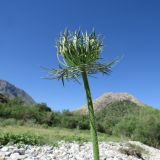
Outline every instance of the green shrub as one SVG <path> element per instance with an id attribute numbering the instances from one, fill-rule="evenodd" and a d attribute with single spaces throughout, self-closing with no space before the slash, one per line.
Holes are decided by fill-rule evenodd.
<path id="1" fill-rule="evenodd" d="M 86 129 L 84 130 L 88 129 L 88 131 L 90 127 L 89 124 L 89 120 L 87 116 L 85 115 L 76 115 L 77 120 L 78 124 L 77 122 L 77 128 L 82 129 Z"/>
<path id="2" fill-rule="evenodd" d="M 3 119 L 5 118 L 0 118 L 0 126 L 6 127 L 4 126 L 13 125 L 11 126 L 16 125 L 17 125 L 17 120 L 13 118 Z"/>
<path id="3" fill-rule="evenodd" d="M 35 145 L 39 145 L 43 143 L 42 139 L 38 136 L 26 134 L 21 134 L 17 135 L 9 133 L 0 133 L 0 143 L 1 145 L 5 145 L 9 143 L 14 144 L 19 144 L 17 143 L 24 144 Z"/>
<path id="4" fill-rule="evenodd" d="M 130 114 L 128 115 L 116 125 L 114 129 L 113 134 L 121 136 L 127 136 L 134 140 L 140 141 L 146 144 L 156 147 L 160 147 L 160 111 L 149 107 L 141 107 L 138 113 L 133 115 Z"/>
<path id="5" fill-rule="evenodd" d="M 85 115 L 77 114 L 76 112 L 76 114 L 67 110 L 65 110 L 60 113 L 59 114 L 59 121 L 58 125 L 62 127 L 73 129 L 75 128 L 82 129 L 89 129 L 89 121 L 87 116 Z"/>
<path id="6" fill-rule="evenodd" d="M 97 125 L 98 131 L 102 132 L 101 131 L 111 135 L 113 130 L 114 126 L 121 121 L 124 117 L 126 115 L 131 114 L 129 113 L 136 114 L 137 111 L 138 113 L 139 107 L 137 105 L 129 101 L 124 101 L 120 102 L 116 102 L 112 104 L 108 105 L 108 106 L 101 110 L 96 113 L 97 122 L 99 123 Z"/>
<path id="7" fill-rule="evenodd" d="M 30 106 L 25 105 L 23 102 L 18 99 L 13 99 L 15 100 L 10 100 L 8 103 L 0 104 L 0 117 L 4 119 L 10 119 L 20 120 L 25 123 L 25 122 L 30 121 L 40 124 L 46 124 L 50 126 L 54 124 L 54 112 L 51 112 L 51 110 L 47 105 L 43 103 L 41 104 L 37 104 Z M 14 124 L 14 120 L 13 121 Z"/>
<path id="8" fill-rule="evenodd" d="M 51 108 L 48 107 L 46 103 L 38 103 L 40 104 L 35 104 L 35 108 L 36 106 L 39 110 L 40 111 L 52 112 Z"/>
<path id="9" fill-rule="evenodd" d="M 0 116 L 2 120 L 0 123 L 1 126 L 12 125 L 22 125 L 33 126 L 37 124 L 43 125 L 47 127 L 48 126 L 55 126 L 68 128 L 72 129 L 74 128 L 85 129 L 89 129 L 89 124 L 88 120 L 86 116 L 76 115 L 69 111 L 70 110 L 65 110 L 61 112 L 52 112 L 50 108 L 45 104 L 44 103 L 32 105 L 33 106 L 27 106 L 19 99 L 13 99 L 15 100 L 10 100 L 9 102 L 4 104 L 0 104 Z"/>
<path id="10" fill-rule="evenodd" d="M 80 143 L 80 144 L 88 141 L 85 137 L 76 135 L 77 136 L 68 136 L 63 139 L 68 142 L 73 142 L 74 141 Z"/>

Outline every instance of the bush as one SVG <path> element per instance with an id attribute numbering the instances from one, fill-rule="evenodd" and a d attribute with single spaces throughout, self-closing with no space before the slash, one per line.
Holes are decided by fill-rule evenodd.
<path id="1" fill-rule="evenodd" d="M 70 142 L 77 141 L 75 142 L 82 144 L 80 143 L 88 142 L 88 141 L 85 137 L 76 135 L 77 136 L 68 136 L 64 138 L 65 141 Z"/>
<path id="2" fill-rule="evenodd" d="M 65 111 L 62 111 L 62 113 L 59 113 L 59 121 L 58 125 L 61 127 L 73 129 L 75 128 L 80 129 L 89 129 L 89 121 L 87 116 L 85 115 L 83 115 L 76 113 L 71 112 L 67 110 L 63 110 Z"/>
<path id="3" fill-rule="evenodd" d="M 88 116 L 84 115 L 75 115 L 77 118 L 78 123 L 77 124 L 77 128 L 82 129 L 89 129 L 90 128 L 89 124 L 89 120 Z"/>
<path id="4" fill-rule="evenodd" d="M 51 108 L 48 107 L 46 103 L 38 103 L 40 104 L 35 104 L 35 108 L 36 106 L 39 110 L 40 111 L 52 112 Z"/>
<path id="5" fill-rule="evenodd" d="M 40 137 L 33 135 L 35 136 L 27 134 L 23 134 L 17 135 L 9 133 L 0 133 L 0 144 L 3 145 L 7 145 L 8 143 L 15 144 L 19 144 L 17 143 L 24 144 L 35 145 L 39 145 L 43 143 L 42 139 Z"/>
<path id="6" fill-rule="evenodd" d="M 13 99 L 15 100 L 10 100 L 8 103 L 0 104 L 0 117 L 6 119 L 11 119 L 20 120 L 25 123 L 28 121 L 31 121 L 40 124 L 46 124 L 50 126 L 54 124 L 54 112 L 51 112 L 51 110 L 47 105 L 43 103 L 41 104 L 37 104 L 30 106 L 25 105 L 22 101 L 18 99 Z"/>
<path id="7" fill-rule="evenodd" d="M 6 119 L 0 118 L 0 126 L 4 126 L 3 127 L 5 126 L 12 125 L 10 126 L 17 125 L 17 120 L 13 118 Z"/>
<path id="8" fill-rule="evenodd" d="M 98 123 L 97 124 L 98 131 L 107 133 L 108 134 L 112 135 L 112 132 L 115 125 L 121 121 L 124 117 L 126 115 L 131 114 L 129 113 L 135 114 L 139 110 L 139 106 L 129 101 L 121 101 L 123 102 L 118 102 L 108 105 L 108 106 L 101 110 L 96 113 L 96 118 Z"/>
<path id="9" fill-rule="evenodd" d="M 128 115 L 116 125 L 114 129 L 113 134 L 120 136 L 127 136 L 134 140 L 140 141 L 146 144 L 156 147 L 160 147 L 160 111 L 149 107 L 141 107 L 138 113 L 133 115 L 130 114 Z"/>

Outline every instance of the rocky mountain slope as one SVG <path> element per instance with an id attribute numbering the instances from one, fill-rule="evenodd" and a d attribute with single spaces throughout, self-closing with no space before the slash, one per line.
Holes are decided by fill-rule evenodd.
<path id="1" fill-rule="evenodd" d="M 144 105 L 143 103 L 138 100 L 133 96 L 127 93 L 114 93 L 110 92 L 112 93 L 106 93 L 94 100 L 93 99 L 93 103 L 95 111 L 101 110 L 102 109 L 108 106 L 109 104 L 122 101 L 129 101 L 136 104 L 136 105 L 140 106 Z M 82 111 L 82 112 L 86 111 L 86 107 L 87 109 L 86 105 L 84 105 L 82 106 L 75 111 Z"/>
<path id="2" fill-rule="evenodd" d="M 20 98 L 27 104 L 34 104 L 35 102 L 32 97 L 27 94 L 26 92 L 21 89 L 18 88 L 6 81 L 2 80 L 0 80 L 0 94 L 3 95 L 9 99 Z"/>

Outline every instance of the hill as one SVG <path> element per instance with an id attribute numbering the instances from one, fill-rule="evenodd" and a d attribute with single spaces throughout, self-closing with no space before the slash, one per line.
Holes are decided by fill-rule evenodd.
<path id="1" fill-rule="evenodd" d="M 0 94 L 8 98 L 9 99 L 19 98 L 23 101 L 25 102 L 23 103 L 30 104 L 35 104 L 35 102 L 31 96 L 27 94 L 24 90 L 18 88 L 12 84 L 4 80 L 0 80 Z"/>
<path id="2" fill-rule="evenodd" d="M 94 100 L 93 101 L 94 110 L 97 111 L 98 111 L 108 106 L 113 103 L 126 101 L 136 104 L 138 106 L 143 106 L 144 104 L 138 100 L 133 96 L 127 93 L 114 93 L 110 92 L 112 93 L 106 93 Z M 78 112 L 80 111 L 82 113 L 86 112 L 87 107 L 88 106 L 84 105 L 82 106 L 77 109 L 76 108 L 76 113 L 78 110 Z"/>

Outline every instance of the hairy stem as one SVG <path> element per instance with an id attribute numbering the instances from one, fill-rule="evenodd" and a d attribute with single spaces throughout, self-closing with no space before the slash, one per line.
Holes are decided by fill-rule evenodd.
<path id="1" fill-rule="evenodd" d="M 94 160 L 98 160 L 100 159 L 99 156 L 99 152 L 98 139 L 96 125 L 94 112 L 92 99 L 90 89 L 88 80 L 86 71 L 84 70 L 83 69 L 82 75 L 84 86 L 86 94 L 87 101 L 88 105 L 89 116 L 90 124 L 90 128 L 92 139 L 93 146 L 93 150 Z"/>

